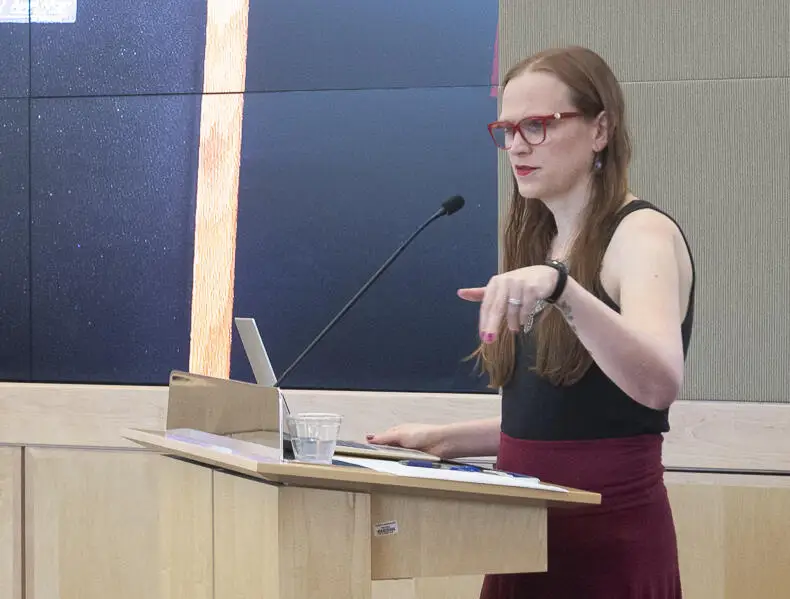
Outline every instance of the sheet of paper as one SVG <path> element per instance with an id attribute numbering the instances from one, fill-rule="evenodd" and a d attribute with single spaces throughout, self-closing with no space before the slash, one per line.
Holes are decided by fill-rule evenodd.
<path id="1" fill-rule="evenodd" d="M 568 493 L 566 489 L 552 485 L 541 483 L 538 479 L 526 477 L 511 477 L 482 472 L 473 472 L 435 468 L 429 468 L 409 466 L 390 460 L 383 460 L 371 458 L 361 458 L 349 456 L 341 456 L 335 455 L 334 462 L 339 463 L 344 462 L 352 465 L 361 466 L 379 472 L 402 476 L 455 481 L 527 488 Z"/>

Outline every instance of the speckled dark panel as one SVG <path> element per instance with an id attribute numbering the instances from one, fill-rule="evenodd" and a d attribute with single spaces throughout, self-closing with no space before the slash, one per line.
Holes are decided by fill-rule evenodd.
<path id="1" fill-rule="evenodd" d="M 255 316 L 277 373 L 281 373 L 393 251 L 451 195 L 463 194 L 467 205 L 457 214 L 439 219 L 423 232 L 294 372 L 285 387 L 453 391 L 482 390 L 484 381 L 471 376 L 473 362 L 461 362 L 477 345 L 478 306 L 456 298 L 457 287 L 484 284 L 497 268 L 497 153 L 485 125 L 496 116 L 496 101 L 485 88 L 426 89 L 265 94 L 248 94 L 245 105 L 238 225 L 235 316 Z M 234 333 L 232 377 L 249 380 L 251 373 L 239 341 Z"/>
<path id="2" fill-rule="evenodd" d="M 9 0 L 0 0 L 0 98 L 26 97 L 28 95 L 30 70 L 29 51 L 30 29 L 29 22 L 19 22 L 19 19 L 29 19 L 29 7 L 29 3 Z M 28 14 L 24 16 L 25 9 Z"/>
<path id="3" fill-rule="evenodd" d="M 32 92 L 34 96 L 100 95 L 200 92 L 202 88 L 207 3 L 203 0 L 111 0 L 79 0 L 76 24 L 32 24 Z"/>
<path id="4" fill-rule="evenodd" d="M 28 134 L 28 100 L 0 100 L 0 381 L 29 381 L 30 373 L 29 239 Z"/>
<path id="5" fill-rule="evenodd" d="M 498 0 L 253 0 L 250 4 L 246 90 L 251 91 L 344 89 L 488 85 L 491 80 L 497 24 Z"/>
<path id="6" fill-rule="evenodd" d="M 171 368 L 187 368 L 188 356 L 200 96 L 179 96 L 61 99 L 35 100 L 32 111 L 32 157 L 33 379 L 42 380 L 130 383 L 166 383 Z"/>

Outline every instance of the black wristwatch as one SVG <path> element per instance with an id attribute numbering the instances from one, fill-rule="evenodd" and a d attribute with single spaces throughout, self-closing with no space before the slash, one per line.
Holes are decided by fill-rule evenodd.
<path id="1" fill-rule="evenodd" d="M 557 270 L 559 274 L 554 290 L 545 300 L 547 303 L 552 304 L 556 302 L 562 294 L 566 286 L 568 275 L 568 268 L 566 264 L 557 260 L 551 260 L 545 261 L 545 265 L 553 268 Z"/>

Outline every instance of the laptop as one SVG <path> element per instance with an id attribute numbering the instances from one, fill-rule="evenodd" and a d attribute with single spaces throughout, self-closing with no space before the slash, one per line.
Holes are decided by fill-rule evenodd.
<path id="1" fill-rule="evenodd" d="M 245 353 L 252 369 L 256 384 L 268 387 L 273 387 L 277 380 L 275 373 L 254 318 L 236 317 L 234 321 L 242 342 Z M 392 446 L 378 445 L 349 440 L 338 439 L 335 451 L 335 455 L 347 455 L 360 457 L 399 460 L 418 460 L 439 462 L 441 458 L 422 451 Z M 292 451 L 289 432 L 282 430 L 283 452 L 292 455 Z M 291 413 L 281 389 L 280 393 L 282 406 L 286 414 Z"/>

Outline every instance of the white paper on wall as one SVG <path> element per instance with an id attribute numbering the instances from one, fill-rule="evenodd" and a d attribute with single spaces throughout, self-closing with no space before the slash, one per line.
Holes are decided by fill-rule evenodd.
<path id="1" fill-rule="evenodd" d="M 75 23 L 77 14 L 77 0 L 0 0 L 0 23 Z"/>

